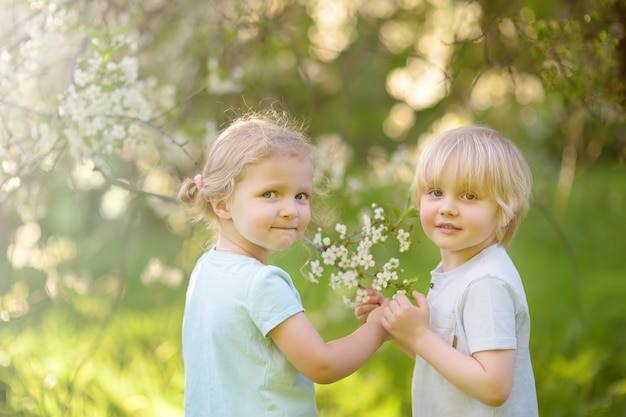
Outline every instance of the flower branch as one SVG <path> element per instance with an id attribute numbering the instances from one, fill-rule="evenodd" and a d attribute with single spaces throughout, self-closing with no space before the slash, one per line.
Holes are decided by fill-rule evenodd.
<path id="1" fill-rule="evenodd" d="M 405 209 L 401 212 L 393 207 L 391 209 L 396 215 L 392 216 L 376 204 L 372 204 L 373 218 L 368 215 L 363 216 L 360 228 L 349 233 L 346 224 L 335 224 L 335 231 L 325 235 L 320 227 L 312 239 L 305 238 L 306 242 L 316 249 L 316 255 L 308 264 L 309 271 L 305 274 L 310 281 L 317 283 L 322 278 L 328 279 L 331 288 L 349 294 L 342 296 L 346 305 L 353 306 L 355 302 L 364 301 L 367 295 L 366 289 L 369 285 L 375 290 L 394 296 L 407 291 L 416 278 L 399 278 L 404 271 L 400 266 L 399 254 L 408 251 L 411 246 L 410 232 L 413 226 L 407 223 L 418 216 L 415 209 L 408 201 Z"/>

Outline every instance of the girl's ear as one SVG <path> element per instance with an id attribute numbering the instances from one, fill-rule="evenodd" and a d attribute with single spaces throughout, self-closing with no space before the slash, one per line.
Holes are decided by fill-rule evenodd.
<path id="1" fill-rule="evenodd" d="M 228 206 L 224 200 L 221 200 L 216 202 L 211 202 L 213 210 L 218 217 L 222 219 L 231 219 L 231 215 Z"/>

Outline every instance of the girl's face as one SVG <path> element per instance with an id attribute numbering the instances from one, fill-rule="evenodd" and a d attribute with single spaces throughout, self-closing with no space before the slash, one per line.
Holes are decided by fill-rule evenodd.
<path id="1" fill-rule="evenodd" d="M 497 242 L 496 233 L 498 229 L 498 206 L 494 199 L 483 196 L 476 190 L 464 189 L 456 180 L 454 161 L 445 164 L 440 176 L 440 184 L 420 196 L 420 218 L 423 229 L 426 234 L 440 249 L 444 271 L 454 269 L 467 261 L 487 247 Z"/>
<path id="2" fill-rule="evenodd" d="M 310 220 L 310 200 L 313 189 L 313 163 L 308 159 L 290 155 L 280 155 L 270 157 L 258 163 L 248 165 L 242 176 L 237 182 L 230 198 L 221 205 L 227 213 L 220 222 L 220 234 L 261 261 L 266 262 L 269 251 L 287 249 L 302 236 Z"/>

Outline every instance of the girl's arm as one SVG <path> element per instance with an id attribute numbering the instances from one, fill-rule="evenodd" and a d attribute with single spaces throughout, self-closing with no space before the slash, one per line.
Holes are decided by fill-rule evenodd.
<path id="1" fill-rule="evenodd" d="M 368 317 L 371 312 L 383 304 L 385 298 L 383 294 L 375 291 L 370 285 L 366 289 L 368 296 L 368 300 L 363 302 L 357 302 L 355 306 L 355 315 L 358 320 L 363 323 L 366 323 Z"/>
<path id="2" fill-rule="evenodd" d="M 391 302 L 385 310 L 381 322 L 383 326 L 391 335 L 396 343 L 407 352 L 413 352 L 423 358 L 451 383 L 461 390 L 489 406 L 500 406 L 506 401 L 511 392 L 513 381 L 515 350 L 494 350 L 477 352 L 470 356 L 460 352 L 442 339 L 429 328 L 429 308 L 424 294 L 413 291 L 413 297 L 417 303 L 417 307 L 413 305 L 406 296 L 401 295 Z"/>
<path id="3" fill-rule="evenodd" d="M 326 384 L 339 380 L 353 373 L 364 364 L 367 360 L 383 343 L 388 335 L 381 325 L 382 308 L 378 308 L 370 313 L 367 322 L 351 334 L 342 338 L 326 343 L 303 312 L 295 314 L 274 328 L 269 334 L 278 347 L 288 360 L 303 374 L 315 383 Z"/>

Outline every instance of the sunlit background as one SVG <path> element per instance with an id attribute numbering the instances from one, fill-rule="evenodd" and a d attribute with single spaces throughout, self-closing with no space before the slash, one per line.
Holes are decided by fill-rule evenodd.
<path id="1" fill-rule="evenodd" d="M 422 145 L 435 134 L 457 126 L 476 123 L 490 125 L 515 142 L 527 157 L 535 177 L 533 207 L 509 250 L 525 281 L 533 321 L 531 343 L 541 416 L 626 416 L 626 306 L 626 267 L 623 254 L 626 200 L 625 151 L 626 7 L 618 0 L 581 2 L 416 0 L 150 1 L 52 1 L 0 0 L 0 417 L 125 416 L 174 417 L 183 415 L 183 376 L 180 335 L 185 290 L 190 271 L 211 235 L 201 224 L 194 225 L 174 197 L 181 180 L 200 171 L 206 147 L 224 124 L 249 108 L 281 107 L 303 122 L 317 147 L 318 191 L 315 223 L 308 231 L 331 230 L 338 221 L 354 228 L 373 205 L 404 208 L 415 162 Z M 412 361 L 389 342 L 357 373 L 335 384 L 317 387 L 320 416 L 409 416 Z M 327 340 L 349 333 L 359 324 L 327 281 L 313 284 L 304 278 L 315 249 L 303 242 L 272 260 L 291 273 L 310 317 Z M 414 287 L 424 292 L 438 255 L 413 222 L 413 248 L 400 259 L 405 276 L 420 278 Z"/>

